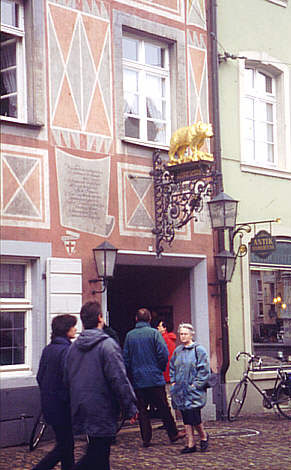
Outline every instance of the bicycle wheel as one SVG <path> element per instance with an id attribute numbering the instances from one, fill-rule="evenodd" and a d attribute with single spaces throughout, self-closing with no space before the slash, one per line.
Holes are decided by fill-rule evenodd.
<path id="1" fill-rule="evenodd" d="M 286 418 L 291 420 L 291 397 L 290 388 L 287 386 L 282 382 L 280 382 L 276 390 L 276 405 L 279 412 Z"/>
<path id="2" fill-rule="evenodd" d="M 40 413 L 35 423 L 30 437 L 29 446 L 29 450 L 32 451 L 36 448 L 39 443 L 39 442 L 42 437 L 46 427 L 46 424 L 44 419 L 42 413 Z"/>
<path id="3" fill-rule="evenodd" d="M 242 380 L 242 381 L 238 383 L 235 387 L 231 397 L 230 400 L 228 408 L 227 415 L 229 421 L 234 421 L 238 416 L 244 403 L 246 397 L 247 389 L 247 384 L 246 382 Z"/>

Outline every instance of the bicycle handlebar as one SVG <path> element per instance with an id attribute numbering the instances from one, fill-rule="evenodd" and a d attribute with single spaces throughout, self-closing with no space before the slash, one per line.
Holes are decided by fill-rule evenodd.
<path id="1" fill-rule="evenodd" d="M 250 359 L 248 359 L 248 363 L 250 364 L 256 361 L 258 362 L 258 366 L 261 367 L 262 363 L 262 358 L 258 356 L 253 355 L 247 352 L 239 352 L 238 354 L 237 352 L 236 359 L 238 361 L 242 355 L 246 356 Z"/>

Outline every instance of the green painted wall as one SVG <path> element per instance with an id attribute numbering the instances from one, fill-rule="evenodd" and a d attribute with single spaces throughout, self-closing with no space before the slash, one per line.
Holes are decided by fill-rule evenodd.
<path id="1" fill-rule="evenodd" d="M 282 174 L 265 175 L 254 171 L 250 172 L 242 171 L 241 160 L 241 144 L 242 140 L 240 114 L 240 59 L 230 59 L 219 65 L 219 90 L 222 162 L 224 185 L 224 191 L 235 199 L 240 200 L 237 222 L 255 221 L 271 219 L 278 217 L 282 218 L 282 224 L 273 224 L 273 235 L 291 236 L 291 163 L 290 146 L 285 151 L 284 158 L 288 163 L 283 179 Z M 253 51 L 264 53 L 280 63 L 288 65 L 290 73 L 289 77 L 289 104 L 291 110 L 291 5 L 291 1 L 286 2 L 284 7 L 267 0 L 217 0 L 218 49 L 221 54 L 225 51 L 236 56 L 240 56 L 242 52 Z M 250 332 L 245 330 L 248 323 L 249 310 L 245 309 L 249 294 L 245 271 L 248 270 L 247 257 L 243 262 L 243 269 L 238 261 L 232 282 L 228 284 L 228 302 L 230 345 L 231 364 L 227 376 L 230 391 L 241 372 L 242 368 L 234 359 L 236 353 L 247 346 L 249 351 L 251 347 Z M 290 140 L 291 129 L 289 124 L 284 123 Z M 268 229 L 268 226 L 259 226 L 259 229 Z"/>

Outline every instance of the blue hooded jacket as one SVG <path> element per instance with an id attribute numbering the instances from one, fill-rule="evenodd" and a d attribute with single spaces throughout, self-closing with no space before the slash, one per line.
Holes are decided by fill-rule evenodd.
<path id="1" fill-rule="evenodd" d="M 134 389 L 138 389 L 156 386 L 161 386 L 165 384 L 163 373 L 165 371 L 168 361 L 168 348 L 161 334 L 158 330 L 151 328 L 150 323 L 139 321 L 134 329 L 127 333 L 124 345 L 123 355 L 128 374 L 132 382 Z"/>
<path id="2" fill-rule="evenodd" d="M 115 435 L 117 426 L 117 418 L 121 406 L 127 417 L 133 417 L 137 412 L 135 395 L 127 376 L 120 346 L 101 329 L 85 329 L 72 345 L 68 354 L 65 367 L 66 379 L 70 389 L 72 422 L 74 431 L 78 433 L 84 433 L 96 437 L 109 437 Z"/>
<path id="3" fill-rule="evenodd" d="M 170 392 L 172 400 L 173 409 L 186 410 L 184 409 L 199 408 L 205 406 L 207 397 L 205 386 L 210 376 L 210 367 L 207 353 L 204 347 L 195 342 L 188 346 L 179 345 L 175 350 L 170 361 L 170 381 L 172 385 Z"/>

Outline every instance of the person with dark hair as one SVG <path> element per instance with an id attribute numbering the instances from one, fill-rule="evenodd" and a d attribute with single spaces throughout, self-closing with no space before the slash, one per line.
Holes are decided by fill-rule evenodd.
<path id="1" fill-rule="evenodd" d="M 150 326 L 151 314 L 147 308 L 142 308 L 137 311 L 136 318 L 136 327 L 127 333 L 123 351 L 125 363 L 129 376 L 132 382 L 138 400 L 139 420 L 140 429 L 144 447 L 149 447 L 152 436 L 152 430 L 148 406 L 150 405 L 158 410 L 171 442 L 175 442 L 186 434 L 179 432 L 170 410 L 165 391 L 165 380 L 163 374 L 166 368 L 168 361 L 168 350 L 166 344 L 161 335 L 158 331 Z"/>
<path id="2" fill-rule="evenodd" d="M 176 347 L 176 334 L 169 330 L 168 324 L 165 320 L 161 320 L 158 324 L 157 329 L 162 335 L 166 343 L 168 350 L 168 361 L 166 369 L 164 372 L 164 376 L 166 384 L 166 392 L 168 401 L 170 406 L 171 412 L 175 420 L 175 412 L 171 405 L 170 388 L 170 370 L 169 368 L 170 360 Z M 164 430 L 164 425 L 160 427 Z"/>
<path id="3" fill-rule="evenodd" d="M 64 365 L 67 353 L 71 345 L 71 340 L 76 336 L 76 317 L 68 314 L 55 316 L 52 323 L 51 343 L 44 348 L 40 361 L 37 377 L 41 395 L 41 401 L 42 411 L 47 424 L 51 424 L 55 434 L 56 444 L 53 450 L 48 453 L 32 470 L 45 470 L 52 469 L 59 462 L 61 462 L 62 470 L 72 470 L 74 462 L 74 443 L 72 431 L 70 412 L 69 392 L 64 382 Z"/>
<path id="4" fill-rule="evenodd" d="M 88 444 L 86 454 L 74 465 L 73 470 L 110 470 L 110 448 L 117 429 L 117 421 L 120 408 L 124 411 L 125 415 L 133 423 L 137 418 L 136 397 L 127 376 L 120 348 L 116 341 L 107 335 L 103 330 L 104 322 L 99 302 L 88 302 L 82 306 L 80 314 L 84 329 L 72 346 L 68 355 L 66 363 L 66 380 L 70 388 L 72 421 L 74 430 L 78 433 L 86 433 L 88 438 Z"/>

